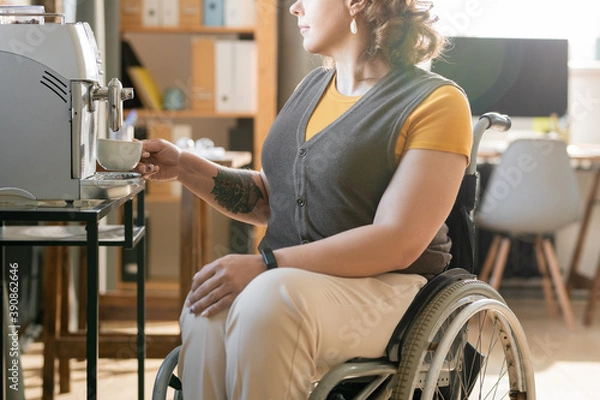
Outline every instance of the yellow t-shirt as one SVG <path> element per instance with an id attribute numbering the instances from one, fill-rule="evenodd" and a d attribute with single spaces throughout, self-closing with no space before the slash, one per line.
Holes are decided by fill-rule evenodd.
<path id="1" fill-rule="evenodd" d="M 472 143 L 472 134 L 470 109 L 466 97 L 459 89 L 451 85 L 444 85 L 433 91 L 407 118 L 401 129 L 396 146 L 396 160 L 399 161 L 404 151 L 410 149 L 428 149 L 445 151 L 465 155 L 469 159 Z M 338 118 L 359 100 L 361 96 L 346 96 L 339 93 L 335 86 L 335 80 L 333 78 L 326 91 L 320 100 L 307 125 L 306 140 L 308 140 Z"/>

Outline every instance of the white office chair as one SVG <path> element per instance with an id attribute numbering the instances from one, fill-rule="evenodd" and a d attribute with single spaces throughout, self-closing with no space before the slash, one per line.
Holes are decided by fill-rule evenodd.
<path id="1" fill-rule="evenodd" d="M 512 142 L 503 154 L 499 164 L 492 172 L 475 218 L 476 226 L 494 232 L 494 237 L 478 279 L 489 283 L 495 290 L 499 288 L 510 247 L 512 237 L 527 240 L 533 240 L 537 263 L 542 276 L 544 293 L 551 315 L 557 314 L 552 291 L 553 285 L 567 326 L 571 329 L 575 327 L 571 305 L 558 263 L 551 236 L 555 232 L 578 219 L 580 204 L 578 184 L 564 142 L 547 138 L 519 139 Z"/>

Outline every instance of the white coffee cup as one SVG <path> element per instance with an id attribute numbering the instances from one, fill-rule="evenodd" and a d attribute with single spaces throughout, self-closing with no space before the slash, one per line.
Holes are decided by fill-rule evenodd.
<path id="1" fill-rule="evenodd" d="M 130 171 L 137 165 L 140 160 L 142 152 L 142 142 L 138 141 L 115 140 L 109 139 L 98 138 L 97 143 L 97 162 L 105 169 L 111 171 Z"/>

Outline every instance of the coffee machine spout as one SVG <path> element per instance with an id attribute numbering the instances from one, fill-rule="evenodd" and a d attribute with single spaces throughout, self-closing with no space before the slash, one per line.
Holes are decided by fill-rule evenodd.
<path id="1" fill-rule="evenodd" d="M 108 84 L 107 87 L 94 89 L 93 100 L 106 100 L 108 103 L 108 115 L 109 127 L 114 131 L 118 131 L 121 127 L 123 123 L 123 101 L 133 99 L 134 95 L 133 88 L 123 88 L 121 82 L 116 78 L 112 78 Z"/>

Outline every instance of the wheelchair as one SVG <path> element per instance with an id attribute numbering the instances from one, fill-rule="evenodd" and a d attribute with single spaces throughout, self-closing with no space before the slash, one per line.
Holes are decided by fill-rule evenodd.
<path id="1" fill-rule="evenodd" d="M 442 400 L 485 399 L 535 400 L 535 384 L 532 363 L 526 337 L 519 321 L 499 293 L 486 283 L 477 280 L 472 273 L 475 264 L 473 212 L 478 195 L 477 152 L 482 135 L 488 129 L 509 130 L 511 121 L 507 116 L 496 113 L 486 113 L 475 123 L 471 159 L 454 206 L 446 222 L 453 245 L 451 263 L 445 271 L 428 281 L 418 293 L 396 328 L 386 348 L 386 356 L 379 359 L 352 359 L 333 368 L 318 382 L 313 385 L 309 400 L 381 400 L 438 399 Z M 169 354 L 159 368 L 154 385 L 153 400 L 182 399 L 181 382 L 175 374 L 180 347 Z"/>

